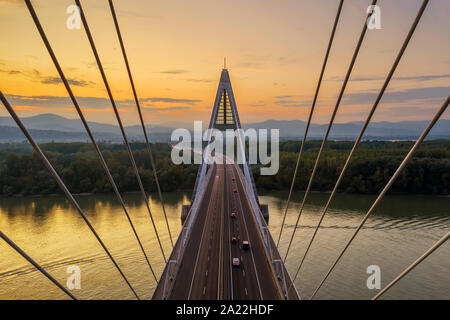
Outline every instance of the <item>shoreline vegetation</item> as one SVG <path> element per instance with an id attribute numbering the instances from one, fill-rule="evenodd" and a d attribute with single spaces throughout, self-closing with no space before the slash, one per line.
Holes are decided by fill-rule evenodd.
<path id="1" fill-rule="evenodd" d="M 38 198 L 53 198 L 64 197 L 64 193 L 53 193 L 51 194 L 30 194 L 26 195 L 22 194 L 16 194 L 8 195 L 0 194 L 0 199 L 23 198 L 31 198 L 29 199 Z M 396 196 L 408 195 L 421 196 L 426 196 L 442 198 L 450 198 L 450 194 L 413 194 L 405 192 L 391 192 L 387 195 Z M 87 192 L 85 193 L 73 193 L 71 194 L 77 197 L 104 196 L 114 196 L 114 192 L 109 192 L 101 193 Z M 288 192 L 289 189 L 276 190 L 270 189 L 264 189 L 258 188 L 258 195 L 263 196 L 270 192 L 278 191 L 279 192 Z M 309 194 L 330 194 L 332 190 L 323 191 L 315 190 L 311 190 Z M 120 193 L 123 195 L 132 194 L 140 194 L 140 191 L 125 191 Z M 185 190 L 177 190 L 171 192 L 186 192 L 189 196 L 192 192 L 192 189 L 187 189 Z M 344 195 L 352 193 L 342 192 L 337 192 L 338 195 Z M 304 193 L 305 190 L 295 190 L 301 192 L 299 193 Z M 151 195 L 157 195 L 157 193 L 152 192 Z"/>
<path id="2" fill-rule="evenodd" d="M 376 194 L 382 189 L 412 145 L 412 141 L 363 141 L 354 156 L 338 191 L 343 193 Z M 47 170 L 33 152 L 29 143 L 0 143 L 0 197 L 40 196 L 61 195 L 59 188 Z M 76 142 L 68 143 L 44 143 L 40 145 L 50 161 L 70 190 L 77 195 L 101 194 L 111 193 L 112 189 L 96 153 L 90 143 Z M 416 194 L 449 196 L 450 188 L 450 140 L 431 140 L 423 142 L 390 190 L 390 194 Z M 174 165 L 170 158 L 171 146 L 167 143 L 153 143 L 152 147 L 161 188 L 164 192 L 192 190 L 199 165 Z M 329 141 L 325 146 L 312 187 L 312 192 L 329 192 L 333 188 L 353 143 L 352 141 Z M 260 176 L 258 164 L 251 167 L 259 190 L 289 190 L 301 141 L 281 141 L 280 146 L 280 168 L 275 176 Z M 138 185 L 126 151 L 123 144 L 100 143 L 101 150 L 121 193 L 138 191 Z M 321 142 L 315 140 L 306 142 L 295 186 L 295 191 L 302 191 L 306 188 Z M 156 187 L 144 142 L 136 142 L 131 145 L 145 189 L 150 193 L 156 192 Z"/>

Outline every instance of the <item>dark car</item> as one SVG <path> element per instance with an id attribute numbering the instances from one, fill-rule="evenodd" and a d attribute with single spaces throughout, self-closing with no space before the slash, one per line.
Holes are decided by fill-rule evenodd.
<path id="1" fill-rule="evenodd" d="M 233 244 L 237 244 L 238 242 L 237 238 L 236 237 L 232 237 L 231 239 L 231 243 Z"/>
<path id="2" fill-rule="evenodd" d="M 242 249 L 245 250 L 249 250 L 250 246 L 248 241 L 243 241 L 242 244 Z"/>
<path id="3" fill-rule="evenodd" d="M 232 191 L 235 193 L 237 193 L 237 189 L 236 188 Z"/>
<path id="4" fill-rule="evenodd" d="M 236 213 L 234 212 L 233 211 L 230 215 L 231 218 L 236 218 Z"/>

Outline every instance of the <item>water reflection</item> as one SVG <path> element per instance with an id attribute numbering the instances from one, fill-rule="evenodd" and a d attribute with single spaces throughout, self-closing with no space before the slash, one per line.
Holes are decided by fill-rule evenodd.
<path id="1" fill-rule="evenodd" d="M 82 269 L 82 289 L 74 292 L 77 297 L 83 299 L 132 299 L 133 296 L 81 218 L 64 197 L 30 198 L 0 198 L 0 228 L 63 284 L 67 281 L 66 267 L 75 263 Z M 450 229 L 450 198 L 421 196 L 390 195 L 382 201 L 317 297 L 331 299 L 369 299 L 376 293 L 365 286 L 367 276 L 366 267 L 373 264 L 380 265 L 382 272 L 382 286 L 387 283 Z M 150 299 L 154 284 L 152 276 L 119 203 L 113 195 L 76 196 L 79 203 L 141 297 Z M 332 204 L 296 283 L 304 299 L 310 295 L 375 198 L 374 196 L 339 194 Z M 51 283 L 4 243 L 0 241 L 0 299 L 66 299 L 65 295 L 59 292 Z M 449 245 L 445 244 L 387 294 L 386 298 L 427 298 L 450 299 L 450 258 Z M 158 274 L 163 270 L 164 263 L 145 204 L 139 193 L 124 194 L 125 202 L 151 262 Z M 305 207 L 287 265 L 290 273 L 294 272 L 316 225 L 322 209 L 329 195 L 325 193 L 312 193 Z M 260 196 L 261 203 L 269 204 L 270 217 L 269 226 L 273 236 L 277 239 L 287 197 L 287 192 L 270 192 Z M 169 224 L 175 240 L 181 228 L 180 218 L 181 206 L 189 203 L 190 192 L 164 193 Z M 172 250 L 158 196 L 151 194 L 150 205 L 167 257 Z M 283 256 L 293 228 L 303 194 L 295 194 L 279 250 Z"/>
<path id="2" fill-rule="evenodd" d="M 398 195 L 389 195 L 378 206 L 316 297 L 320 299 L 369 299 L 374 296 L 374 291 L 366 288 L 367 277 L 366 270 L 369 265 L 379 265 L 382 271 L 382 286 L 386 284 L 431 246 L 450 229 L 450 197 L 441 197 Z M 328 270 L 374 200 L 375 196 L 339 194 L 331 205 L 303 266 L 296 283 L 303 297 L 309 297 Z M 425 298 L 444 299 L 450 298 L 450 244 L 446 243 L 394 288 L 386 294 L 384 298 L 421 299 Z M 288 271 L 294 274 L 311 238 L 329 194 L 323 193 L 312 193 L 305 206 L 287 263 Z M 286 193 L 271 193 L 261 196 L 260 201 L 269 204 L 271 217 L 269 227 L 274 237 L 278 237 L 287 197 Z M 295 197 L 288 215 L 279 251 L 284 255 L 295 224 L 303 194 L 299 193 Z"/>

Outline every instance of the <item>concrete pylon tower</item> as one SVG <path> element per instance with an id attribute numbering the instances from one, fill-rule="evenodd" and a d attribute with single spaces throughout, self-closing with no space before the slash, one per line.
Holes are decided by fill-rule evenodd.
<path id="1" fill-rule="evenodd" d="M 224 131 L 228 129 L 233 129 L 233 130 L 241 128 L 241 126 L 238 114 L 235 100 L 231 84 L 229 74 L 225 64 L 225 68 L 222 71 L 214 105 L 210 123 L 209 128 L 213 128 Z"/>
<path id="2" fill-rule="evenodd" d="M 241 124 L 238 113 L 235 99 L 231 84 L 229 73 L 226 67 L 226 60 L 224 60 L 224 67 L 221 73 L 219 84 L 209 126 L 210 129 L 215 129 L 223 131 L 230 129 L 234 130 L 241 129 Z M 240 164 L 241 169 L 246 172 L 257 204 L 260 205 L 256 190 L 254 178 L 249 164 L 246 159 L 245 164 Z M 224 144 L 234 143 L 238 140 L 233 137 L 233 141 L 227 141 L 227 137 L 224 137 Z M 268 212 L 265 206 L 263 216 L 268 217 Z M 247 160 L 247 156 L 244 151 L 244 156 Z M 245 141 L 243 141 L 244 145 L 245 150 Z M 236 148 L 240 148 L 237 145 Z M 225 145 L 224 150 L 225 152 Z"/>

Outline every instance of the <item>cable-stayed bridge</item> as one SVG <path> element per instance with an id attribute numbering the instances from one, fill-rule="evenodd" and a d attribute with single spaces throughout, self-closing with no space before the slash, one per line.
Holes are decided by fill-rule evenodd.
<path id="1" fill-rule="evenodd" d="M 252 174 L 248 163 L 243 156 L 244 162 L 241 166 L 233 163 L 226 158 L 219 164 L 208 165 L 208 161 L 203 161 L 198 172 L 192 202 L 184 226 L 153 296 L 154 299 L 298 299 L 299 296 L 286 269 L 269 231 L 260 207 Z M 218 130 L 241 129 L 239 117 L 228 71 L 224 68 L 221 74 L 209 128 Z M 233 259 L 239 259 L 240 266 L 233 265 Z M 244 141 L 238 141 L 238 147 L 244 148 Z M 244 241 L 248 242 L 248 249 L 244 250 Z M 209 155 L 208 144 L 204 154 Z"/>
<path id="2" fill-rule="evenodd" d="M 156 274 L 152 266 L 152 257 L 148 256 L 137 232 L 113 177 L 94 138 L 82 111 L 30 0 L 24 0 L 27 8 L 48 53 L 96 151 L 100 162 L 123 209 L 140 249 L 157 284 L 152 299 L 301 299 L 295 282 L 323 220 L 352 158 L 402 58 L 428 4 L 428 0 L 423 1 L 391 67 L 342 169 L 338 179 L 323 210 L 318 224 L 292 278 L 285 266 L 299 223 L 305 202 L 310 192 L 320 158 L 349 81 L 361 47 L 367 32 L 367 21 L 371 18 L 372 12 L 362 18 L 362 29 L 345 76 L 302 201 L 286 252 L 282 256 L 277 248 L 283 235 L 284 227 L 310 124 L 343 6 L 344 0 L 339 3 L 309 115 L 308 122 L 300 148 L 284 213 L 281 230 L 275 242 L 269 231 L 257 193 L 251 169 L 245 154 L 245 141 L 237 137 L 238 147 L 243 155 L 243 163 L 214 163 L 202 162 L 198 172 L 191 203 L 186 209 L 187 215 L 181 232 L 175 242 L 168 222 L 153 156 L 118 21 L 112 0 L 109 4 L 145 139 L 149 158 L 165 216 L 166 230 L 158 230 L 149 205 L 148 195 L 145 190 L 124 129 L 120 115 L 80 1 L 74 0 L 80 11 L 82 22 L 124 141 L 140 190 L 166 266 L 161 275 Z M 116 259 L 112 255 L 72 194 L 24 125 L 5 96 L 0 90 L 0 100 L 23 133 L 71 203 L 82 217 L 126 284 L 136 297 L 140 298 Z M 228 71 L 226 67 L 222 70 L 209 128 L 218 130 L 240 129 L 241 125 Z M 311 298 L 316 295 L 376 207 L 419 146 L 447 108 L 450 101 L 449 95 L 438 108 L 434 116 L 370 207 L 358 226 L 318 285 Z M 0 237 L 72 299 L 76 297 L 21 248 L 14 243 L 14 235 L 6 235 L 0 229 Z M 379 297 L 434 251 L 447 241 L 450 236 L 448 231 L 442 238 L 394 279 L 373 298 Z M 166 257 L 159 234 L 167 231 L 172 245 L 172 253 Z M 212 137 L 208 137 L 203 153 L 208 154 Z M 371 4 L 376 5 L 377 1 L 373 0 Z"/>

